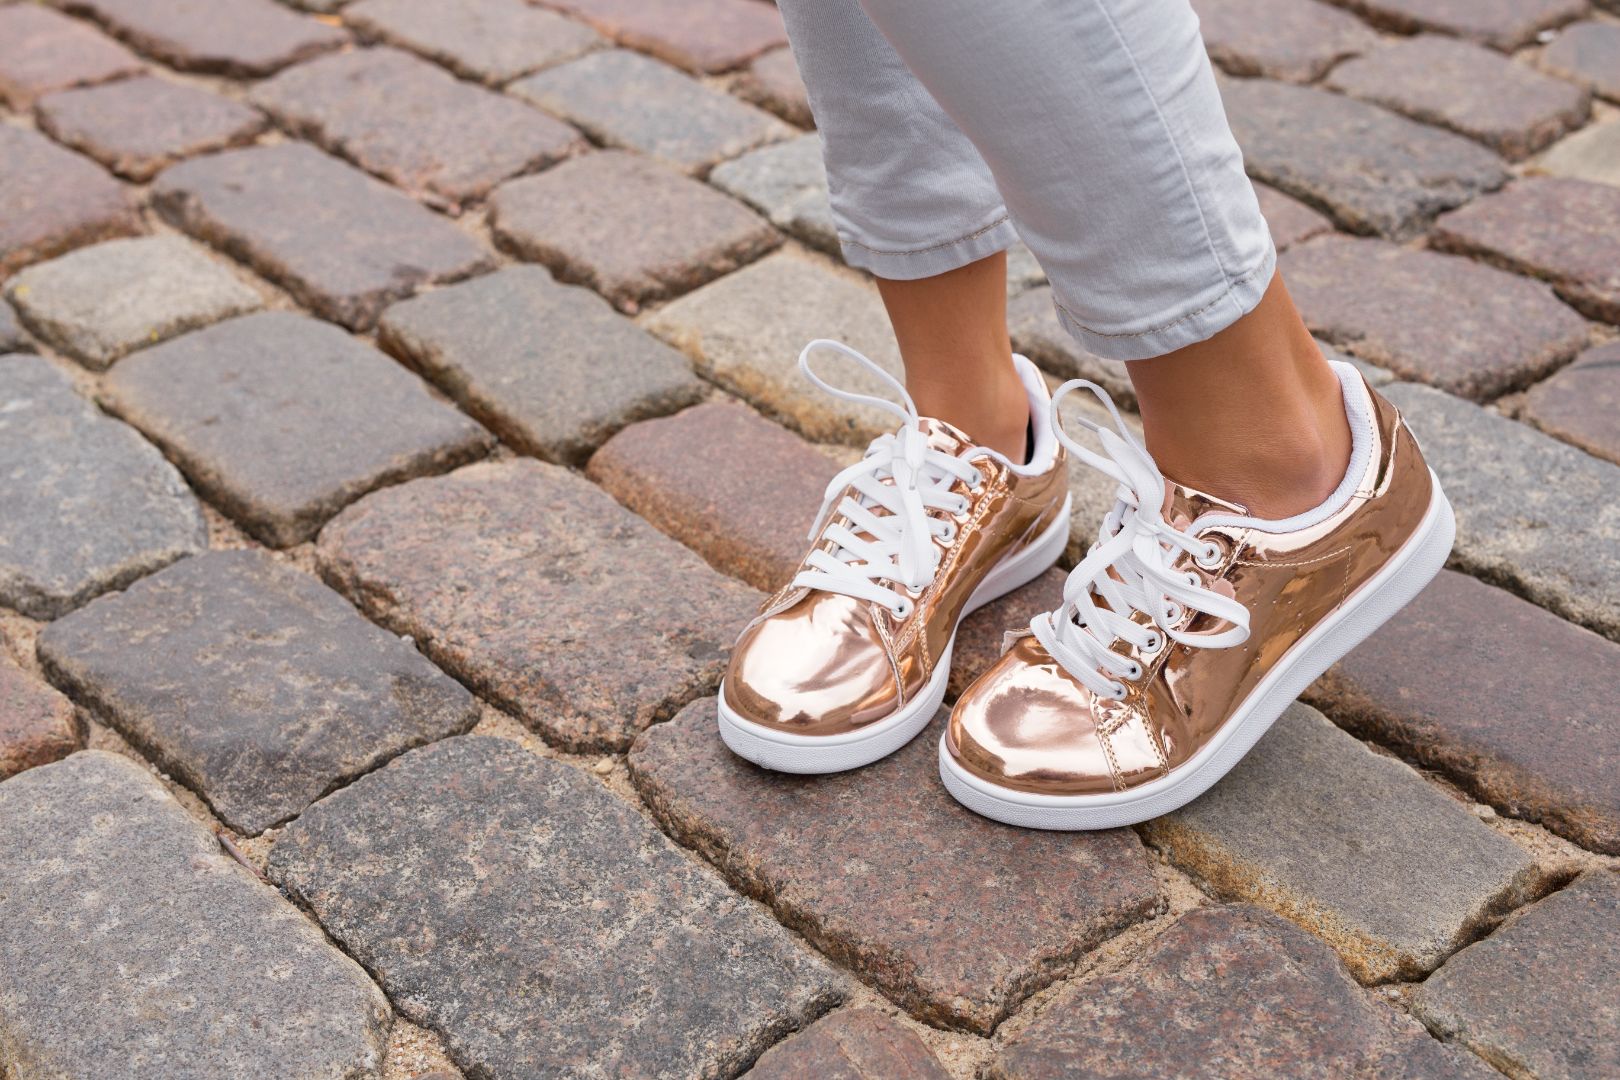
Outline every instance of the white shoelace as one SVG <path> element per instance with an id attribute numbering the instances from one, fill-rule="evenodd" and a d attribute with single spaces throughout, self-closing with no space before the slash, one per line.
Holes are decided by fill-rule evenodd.
<path id="1" fill-rule="evenodd" d="M 959 481 L 976 491 L 983 483 L 983 475 L 972 463 L 973 458 L 995 456 L 993 452 L 979 447 L 965 457 L 955 457 L 929 446 L 920 415 L 901 383 L 864 355 L 839 342 L 819 338 L 802 349 L 798 366 L 807 378 L 826 393 L 851 402 L 875 405 L 901 418 L 900 430 L 874 439 L 861 460 L 838 473 L 830 482 L 808 539 L 832 541 L 831 548 L 819 547 L 806 559 L 809 567 L 794 577 L 793 586 L 838 593 L 884 605 L 897 618 L 909 617 L 914 601 L 884 581 L 917 593 L 931 582 L 942 557 L 935 538 L 948 545 L 955 539 L 955 523 L 929 515 L 931 510 L 959 514 L 969 508 L 968 498 L 950 489 Z M 903 404 L 879 397 L 843 390 L 824 381 L 810 366 L 810 356 L 818 349 L 831 349 L 857 362 L 889 386 Z M 834 515 L 842 519 L 821 530 Z"/>
<path id="2" fill-rule="evenodd" d="M 1190 554 L 1201 567 L 1213 568 L 1223 556 L 1220 548 L 1172 527 L 1162 516 L 1167 483 L 1149 454 L 1129 431 L 1108 394 L 1089 380 L 1070 380 L 1053 396 L 1052 407 L 1057 437 L 1074 455 L 1118 482 L 1117 501 L 1102 522 L 1099 537 L 1065 582 L 1063 605 L 1032 620 L 1031 629 L 1038 641 L 1069 674 L 1099 696 L 1123 699 L 1128 691 L 1120 679 L 1135 680 L 1143 675 L 1141 663 L 1112 649 L 1119 640 L 1147 653 L 1156 653 L 1166 638 L 1191 647 L 1224 648 L 1241 644 L 1249 635 L 1249 611 L 1236 600 L 1201 586 L 1199 574 L 1174 570 L 1178 553 Z M 1107 456 L 1100 455 L 1073 441 L 1057 420 L 1059 402 L 1067 392 L 1082 387 L 1093 391 L 1114 418 L 1115 431 L 1081 417 L 1078 422 L 1096 434 Z M 1231 625 L 1216 632 L 1191 633 L 1174 628 L 1188 611 L 1213 616 Z M 1131 617 L 1136 611 L 1148 614 L 1152 622 L 1144 624 Z"/>

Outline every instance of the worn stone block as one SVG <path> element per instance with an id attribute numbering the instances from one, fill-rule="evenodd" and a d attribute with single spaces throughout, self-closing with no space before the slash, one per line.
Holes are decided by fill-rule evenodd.
<path id="1" fill-rule="evenodd" d="M 806 88 L 791 51 L 786 46 L 768 51 L 753 61 L 736 83 L 737 92 L 746 99 L 772 112 L 798 127 L 809 128 L 815 125 L 809 106 Z"/>
<path id="2" fill-rule="evenodd" d="M 1127 967 L 1083 982 L 1059 998 L 1038 1020 L 1011 1038 L 989 1068 L 991 1080 L 1047 1080 L 1083 1076 L 1100 1080 L 1125 1080 L 1144 1076 L 1365 1077 L 1399 1076 L 1419 1080 L 1486 1080 L 1497 1075 L 1470 1055 L 1446 1048 L 1423 1032 L 1421 1026 L 1358 989 L 1329 949 L 1306 932 L 1254 907 L 1240 906 L 1194 909 L 1154 941 L 1146 954 Z"/>
<path id="3" fill-rule="evenodd" d="M 1295 82 L 1313 82 L 1339 61 L 1376 47 L 1379 39 L 1366 25 L 1347 13 L 1314 0 L 1199 0 L 1194 6 L 1200 20 L 1200 28 L 1212 61 L 1234 76 L 1261 76 Z"/>
<path id="4" fill-rule="evenodd" d="M 38 356 L 0 356 L 0 503 L 7 511 L 0 515 L 0 603 L 38 619 L 54 619 L 103 591 L 120 587 L 206 545 L 206 528 L 199 507 L 179 475 L 154 448 L 126 426 L 109 419 L 75 393 L 67 378 Z"/>
<path id="5" fill-rule="evenodd" d="M 0 219 L 0 280 L 26 264 L 51 257 L 78 246 L 109 237 L 131 235 L 140 231 L 139 219 L 124 187 L 87 159 L 63 149 L 36 132 L 12 125 L 0 125 L 0 205 L 8 209 Z"/>
<path id="6" fill-rule="evenodd" d="M 561 280 L 585 284 L 629 312 L 643 303 L 693 289 L 779 246 L 782 238 L 771 225 L 731 199 L 704 184 L 629 152 L 605 151 L 576 158 L 536 176 L 520 178 L 503 185 L 490 200 L 492 226 L 499 241 L 523 258 L 547 264 Z"/>
<path id="7" fill-rule="evenodd" d="M 1062 602 L 1062 592 L 1068 573 L 1054 566 L 1023 587 L 985 605 L 962 621 L 953 647 L 946 699 L 954 700 L 1002 655 L 1006 632 L 1026 628 L 1032 618 L 1044 612 L 1055 610 Z M 1089 523 L 1088 541 L 1096 523 Z"/>
<path id="8" fill-rule="evenodd" d="M 829 202 L 820 136 L 809 134 L 763 147 L 715 167 L 709 175 L 708 182 L 749 204 L 780 228 L 812 246 L 835 254 L 839 253 L 839 242 Z"/>
<path id="9" fill-rule="evenodd" d="M 1255 191 L 1261 211 L 1270 229 L 1276 248 L 1281 251 L 1316 236 L 1333 231 L 1332 223 L 1328 218 L 1295 199 L 1264 184 L 1255 184 Z"/>
<path id="10" fill-rule="evenodd" d="M 592 458 L 585 474 L 634 512 L 702 555 L 712 566 L 767 593 L 775 593 L 794 574 L 809 544 L 805 534 L 820 507 L 826 486 L 840 467 L 830 456 L 781 427 L 734 403 L 702 404 L 671 417 L 635 424 L 614 436 Z"/>
<path id="11" fill-rule="evenodd" d="M 1538 72 L 1482 46 L 1437 35 L 1428 34 L 1390 42 L 1336 67 L 1327 78 L 1327 85 L 1358 98 L 1387 107 L 1423 122 L 1438 124 L 1485 143 L 1512 160 L 1523 159 L 1584 122 L 1591 111 L 1589 91 Z"/>
<path id="12" fill-rule="evenodd" d="M 1510 1075 L 1570 1077 L 1574 1080 L 1594 1080 L 1620 1072 L 1620 1041 L 1613 1036 L 1620 1027 L 1620 944 L 1612 930 L 1620 918 L 1620 876 L 1612 871 L 1591 870 L 1566 889 L 1524 911 L 1487 940 L 1474 944 L 1417 989 L 1412 1001 L 1413 1012 L 1441 1037 L 1464 1045 Z"/>
<path id="13" fill-rule="evenodd" d="M 171 222 L 253 266 L 322 316 L 356 329 L 369 329 L 382 309 L 426 284 L 453 281 L 493 267 L 494 257 L 470 236 L 393 189 L 306 145 L 287 143 L 224 152 L 174 166 L 160 176 L 153 187 L 154 203 Z"/>
<path id="14" fill-rule="evenodd" d="M 88 85 L 136 73 L 145 66 L 126 48 L 82 23 L 36 4 L 19 4 L 0 8 L 0 101 L 14 109 L 27 110 L 40 95 L 69 87 Z"/>
<path id="15" fill-rule="evenodd" d="M 1157 884 L 1137 838 L 1127 830 L 1072 834 L 1009 830 L 956 805 L 937 782 L 937 744 L 944 716 L 896 755 L 856 772 L 803 778 L 764 771 L 732 755 L 714 735 L 714 700 L 691 703 L 674 721 L 649 729 L 630 752 L 630 770 L 637 789 L 667 831 L 714 862 L 735 886 L 771 905 L 781 919 L 924 1021 L 986 1033 L 1030 995 L 1063 975 L 1081 954 L 1161 907 Z"/>
<path id="16" fill-rule="evenodd" d="M 1508 172 L 1494 153 L 1461 136 L 1420 124 L 1377 107 L 1319 89 L 1251 79 L 1223 81 L 1222 96 L 1232 128 L 1244 152 L 1249 175 L 1327 212 L 1339 226 L 1357 233 L 1376 233 L 1399 241 L 1417 235 L 1434 216 L 1508 180 Z"/>
<path id="17" fill-rule="evenodd" d="M 566 464 L 582 465 L 590 453 L 614 432 L 635 421 L 672 412 L 699 400 L 705 391 L 681 355 L 635 326 L 585 289 L 556 284 L 542 268 L 514 267 L 407 301 L 387 310 L 379 326 L 379 344 L 429 377 L 464 408 L 519 451 Z"/>
<path id="18" fill-rule="evenodd" d="M 497 85 L 574 58 L 606 43 L 599 33 L 578 22 L 518 0 L 362 0 L 345 8 L 344 21 L 360 33 L 418 53 L 443 65 L 462 77 Z"/>
<path id="19" fill-rule="evenodd" d="M 749 902 L 731 893 L 681 853 L 625 803 L 582 772 L 501 739 L 470 735 L 410 753 L 311 808 L 281 836 L 271 854 L 271 872 L 348 951 L 375 972 L 404 1015 L 441 1033 L 454 1059 L 470 1074 L 489 1076 L 732 1076 L 778 1037 L 812 1020 L 842 998 L 841 980 Z"/>
<path id="20" fill-rule="evenodd" d="M 1555 144 L 1534 163 L 1535 170 L 1556 176 L 1620 186 L 1620 119 L 1612 119 L 1592 124 Z"/>
<path id="21" fill-rule="evenodd" d="M 1549 177 L 1528 177 L 1501 191 L 1443 216 L 1437 223 L 1432 242 L 1437 248 L 1478 256 L 1518 272 L 1533 275 L 1551 282 L 1561 296 L 1588 316 L 1620 325 L 1620 188 L 1605 184 Z"/>
<path id="22" fill-rule="evenodd" d="M 1537 56 L 1536 63 L 1542 70 L 1584 86 L 1599 96 L 1620 102 L 1620 25 L 1593 20 L 1566 25 Z"/>
<path id="23" fill-rule="evenodd" d="M 44 340 L 94 369 L 104 369 L 129 351 L 160 342 L 188 330 L 263 307 L 262 297 L 220 262 L 186 239 L 171 235 L 107 241 L 25 269 L 8 283 L 7 294 L 31 329 Z"/>
<path id="24" fill-rule="evenodd" d="M 733 157 L 760 144 L 786 137 L 794 131 L 766 112 L 706 86 L 653 59 L 620 49 L 598 51 L 516 82 L 508 91 L 580 127 L 599 143 L 643 152 L 685 172 L 701 173 L 720 160 Z M 758 0 L 737 0 L 752 5 Z"/>
<path id="25" fill-rule="evenodd" d="M 1510 51 L 1531 43 L 1542 30 L 1561 25 L 1586 13 L 1585 0 L 1333 0 L 1382 28 L 1403 33 L 1435 31 L 1465 38 L 1505 51 Z"/>
<path id="26" fill-rule="evenodd" d="M 1009 302 L 1007 318 L 1012 345 L 1016 351 L 1027 356 L 1044 371 L 1061 380 L 1076 378 L 1088 379 L 1103 387 L 1122 408 L 1135 408 L 1136 398 L 1124 362 L 1099 358 L 1089 352 L 1061 325 L 1054 305 L 1051 287 L 1039 285 L 1020 293 Z"/>
<path id="27" fill-rule="evenodd" d="M 298 815 L 324 794 L 411 747 L 468 730 L 479 718 L 473 696 L 429 663 L 413 647 L 367 621 L 322 583 L 255 550 L 206 553 L 183 561 L 51 624 L 39 636 L 38 653 L 51 678 L 99 713 L 175 778 L 200 794 L 227 825 L 254 835 Z"/>
<path id="28" fill-rule="evenodd" d="M 949 1073 L 917 1034 L 875 1008 L 863 1007 L 836 1011 L 768 1050 L 745 1076 L 746 1080 L 800 1080 L 811 1076 L 823 1080 L 948 1080 Z"/>
<path id="29" fill-rule="evenodd" d="M 0 1056 L 19 1078 L 46 1076 L 84 1080 L 133 1075 L 199 1080 L 230 1076 L 360 1076 L 380 1073 L 391 1019 L 389 1004 L 359 965 L 331 946 L 318 926 L 223 851 L 215 836 L 189 816 L 148 771 L 123 756 L 90 750 L 0 784 L 0 998 Z"/>
<path id="30" fill-rule="evenodd" d="M 1534 602 L 1613 638 L 1620 638 L 1620 467 L 1593 457 L 1529 427 L 1430 388 L 1398 383 L 1382 391 L 1399 407 L 1422 442 L 1424 454 L 1443 482 L 1457 518 L 1457 540 L 1452 565 L 1486 579 L 1507 585 Z"/>
<path id="31" fill-rule="evenodd" d="M 484 454 L 492 441 L 477 423 L 431 397 L 420 381 L 383 356 L 330 325 L 288 313 L 274 312 L 248 316 L 192 333 L 126 358 L 103 383 L 103 403 L 159 444 L 205 495 L 265 543 L 284 547 L 310 539 L 328 518 L 366 492 L 416 476 L 450 469 Z"/>
<path id="32" fill-rule="evenodd" d="M 0 355 L 17 352 L 32 351 L 32 345 L 23 330 L 10 304 L 0 298 Z"/>
<path id="33" fill-rule="evenodd" d="M 476 465 L 446 477 L 396 487 L 365 499 L 324 529 L 316 552 L 323 577 L 389 629 L 411 636 L 429 657 L 470 687 L 568 750 L 625 749 L 639 729 L 673 715 L 683 704 L 717 686 L 731 642 L 763 597 L 708 568 L 702 560 L 621 507 L 599 489 L 561 468 L 521 459 Z"/>
<path id="34" fill-rule="evenodd" d="M 1620 767 L 1620 735 L 1608 721 L 1606 685 L 1620 669 L 1620 646 L 1501 590 L 1447 570 L 1405 609 L 1329 671 L 1311 692 L 1312 699 L 1355 734 L 1392 747 L 1427 768 L 1438 769 L 1476 797 L 1512 815 L 1532 820 L 1588 848 L 1620 855 L 1620 791 L 1612 781 Z"/>
<path id="35" fill-rule="evenodd" d="M 459 80 L 433 64 L 400 50 L 379 47 L 331 55 L 287 70 L 254 88 L 250 98 L 284 125 L 412 193 L 435 195 L 454 204 L 483 196 L 501 180 L 554 163 L 569 154 L 584 149 L 584 140 L 570 126 L 510 99 Z"/>
<path id="36" fill-rule="evenodd" d="M 48 0 L 69 13 L 90 17 L 138 50 L 178 69 L 245 78 L 265 76 L 291 63 L 344 44 L 349 38 L 342 30 L 294 12 L 270 0 Z"/>
<path id="37" fill-rule="evenodd" d="M 1611 342 L 1582 353 L 1576 361 L 1535 386 L 1526 395 L 1522 416 L 1543 430 L 1592 454 L 1620 464 L 1620 343 Z"/>
<path id="38" fill-rule="evenodd" d="M 1318 337 L 1404 377 L 1428 382 L 1456 394 L 1484 400 L 1523 386 L 1553 371 L 1588 342 L 1587 322 L 1556 298 L 1551 287 L 1463 258 L 1366 239 L 1329 236 L 1295 247 L 1281 257 L 1279 266 L 1307 325 Z"/>
<path id="39" fill-rule="evenodd" d="M 55 139 L 91 157 L 121 175 L 142 183 L 180 158 L 248 143 L 268 126 L 266 118 L 255 109 L 186 84 L 145 76 L 103 85 L 51 94 L 40 102 L 37 112 L 38 125 Z"/>
<path id="40" fill-rule="evenodd" d="M 544 0 L 548 4 L 583 19 L 626 46 L 652 55 L 694 72 L 711 73 L 733 69 L 766 50 L 787 43 L 781 16 L 768 5 L 763 6 L 752 0 Z"/>
<path id="41" fill-rule="evenodd" d="M 1372 753 L 1310 707 L 1292 705 L 1249 754 L 1214 788 L 1182 809 L 1144 825 L 1144 835 L 1221 898 L 1257 902 L 1304 926 L 1337 950 L 1352 973 L 1364 983 L 1413 978 L 1430 971 L 1488 927 L 1495 918 L 1534 897 L 1546 878 L 1531 856 L 1478 820 L 1466 807 L 1428 784 L 1406 764 Z"/>
<path id="42" fill-rule="evenodd" d="M 898 349 L 876 290 L 855 278 L 834 272 L 790 252 L 782 252 L 726 276 L 663 308 L 646 323 L 648 330 L 688 353 L 701 373 L 814 440 L 861 446 L 896 426 L 892 415 L 876 408 L 843 402 L 819 391 L 797 370 L 797 355 L 809 341 L 824 337 L 839 340 L 864 353 L 898 378 L 901 374 Z M 894 393 L 875 377 L 830 358 L 823 358 L 825 377 L 853 391 L 881 396 Z"/>
<path id="43" fill-rule="evenodd" d="M 7 659 L 0 657 L 0 781 L 26 770 L 58 760 L 78 750 L 83 745 L 84 733 L 70 701 L 53 688 L 28 675 Z"/>

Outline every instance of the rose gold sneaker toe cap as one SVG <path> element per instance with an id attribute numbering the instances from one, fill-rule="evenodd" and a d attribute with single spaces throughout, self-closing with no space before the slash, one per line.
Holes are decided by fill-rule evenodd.
<path id="1" fill-rule="evenodd" d="M 954 707 L 946 735 L 946 750 L 961 768 L 984 781 L 1012 790 L 1051 795 L 1081 795 L 1115 791 L 1118 787 L 1108 759 L 1107 741 L 1099 727 L 1091 695 L 1062 672 L 1033 638 L 1024 637 L 964 692 Z"/>
<path id="2" fill-rule="evenodd" d="M 833 736 L 860 729 L 893 713 L 899 703 L 893 669 L 881 647 L 856 635 L 784 635 L 782 624 L 770 619 L 746 632 L 732 654 L 723 686 L 724 702 L 735 716 L 763 727 L 800 736 Z"/>

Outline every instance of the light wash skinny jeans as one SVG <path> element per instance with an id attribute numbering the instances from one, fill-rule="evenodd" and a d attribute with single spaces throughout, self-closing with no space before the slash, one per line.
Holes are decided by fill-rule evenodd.
<path id="1" fill-rule="evenodd" d="M 1227 121 L 1189 0 L 778 0 L 821 135 L 834 213 L 846 262 L 893 280 L 937 275 L 1005 249 L 1020 235 L 1047 272 L 1061 321 L 1091 352 L 1124 361 L 1154 356 L 1206 339 L 1255 307 L 1272 278 L 1276 254 Z"/>

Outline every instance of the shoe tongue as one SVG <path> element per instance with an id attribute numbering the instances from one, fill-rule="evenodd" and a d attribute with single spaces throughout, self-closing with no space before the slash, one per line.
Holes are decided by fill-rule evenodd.
<path id="1" fill-rule="evenodd" d="M 1162 509 L 1165 521 L 1173 528 L 1184 531 L 1201 517 L 1211 512 L 1249 516 L 1249 510 L 1242 505 L 1227 501 L 1173 481 L 1167 477 L 1165 502 Z"/>

